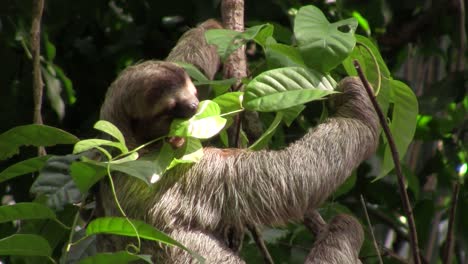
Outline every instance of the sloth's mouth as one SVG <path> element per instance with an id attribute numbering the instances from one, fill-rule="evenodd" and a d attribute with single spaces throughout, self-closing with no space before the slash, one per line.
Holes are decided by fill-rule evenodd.
<path id="1" fill-rule="evenodd" d="M 183 146 L 185 142 L 185 139 L 182 137 L 175 136 L 173 137 L 169 137 L 165 140 L 174 148 L 179 148 Z"/>

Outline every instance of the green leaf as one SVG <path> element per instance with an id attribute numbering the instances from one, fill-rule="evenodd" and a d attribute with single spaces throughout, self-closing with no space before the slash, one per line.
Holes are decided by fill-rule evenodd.
<path id="1" fill-rule="evenodd" d="M 346 58 L 355 45 L 356 41 L 354 35 L 357 25 L 356 19 L 351 18 L 333 23 L 330 23 L 320 9 L 314 6 L 306 6 L 299 9 L 295 19 L 294 27 L 294 31 L 298 44 L 299 49 L 307 65 L 312 68 L 319 70 L 323 72 L 328 72 L 334 68 Z M 345 29 L 346 32 L 343 32 L 339 29 Z"/>
<path id="2" fill-rule="evenodd" d="M 141 180 L 150 186 L 150 180 L 153 174 L 160 174 L 161 169 L 153 162 L 146 160 L 134 160 L 121 163 L 110 163 L 110 170 L 120 172 L 136 178 Z M 102 171 L 93 167 L 95 166 L 100 167 L 106 170 L 108 163 L 106 162 L 99 162 L 91 160 L 87 160 L 85 163 L 89 166 L 88 167 L 84 166 L 86 164 L 77 163 L 73 168 L 77 171 L 72 171 L 75 181 L 78 182 L 78 186 L 80 186 L 80 189 L 88 189 L 98 180 L 103 176 Z M 93 173 L 91 172 L 96 171 L 94 175 L 90 176 L 85 176 L 86 172 Z"/>
<path id="3" fill-rule="evenodd" d="M 116 139 L 125 147 L 124 149 L 126 149 L 125 145 L 125 140 L 123 135 L 121 132 L 115 125 L 108 121 L 104 120 L 99 120 L 99 121 L 95 123 L 94 128 L 110 135 Z M 124 153 L 128 152 L 128 150 L 126 151 L 122 153 Z"/>
<path id="4" fill-rule="evenodd" d="M 81 153 L 97 147 L 103 146 L 107 146 L 114 147 L 118 149 L 123 153 L 127 153 L 128 151 L 127 147 L 123 144 L 121 143 L 103 139 L 84 139 L 86 140 L 82 140 L 75 144 L 73 151 L 73 154 Z"/>
<path id="5" fill-rule="evenodd" d="M 11 205 L 0 206 L 0 223 L 8 222 L 15 220 L 38 219 L 56 219 L 56 215 L 51 209 L 44 205 L 37 203 L 28 202 L 30 203 L 19 203 Z"/>
<path id="6" fill-rule="evenodd" d="M 283 120 L 288 127 L 292 124 L 292 123 L 299 115 L 305 108 L 305 106 L 303 105 L 300 105 L 296 106 L 282 110 L 281 111 L 282 115 L 283 113 Z"/>
<path id="7" fill-rule="evenodd" d="M 213 102 L 217 103 L 220 108 L 220 113 L 224 113 L 223 114 L 237 111 L 242 110 L 243 110 L 242 103 L 243 96 L 244 92 L 230 92 L 219 96 L 213 99 Z"/>
<path id="8" fill-rule="evenodd" d="M 301 55 L 298 49 L 294 47 L 278 43 L 273 43 L 266 46 L 265 50 L 265 54 L 267 62 L 268 68 L 272 69 L 284 67 L 305 67 L 305 64 Z"/>
<path id="9" fill-rule="evenodd" d="M 60 120 L 62 120 L 65 114 L 65 105 L 63 100 L 61 96 L 62 90 L 62 84 L 60 80 L 56 75 L 55 71 L 52 65 L 48 64 L 47 66 L 41 65 L 41 72 L 44 77 L 44 81 L 47 93 L 47 97 L 49 100 L 52 108 L 57 114 Z"/>
<path id="10" fill-rule="evenodd" d="M 138 255 L 132 254 L 126 251 L 117 251 L 119 252 L 103 253 L 99 253 L 93 256 L 84 259 L 79 262 L 81 264 L 89 264 L 112 263 L 132 263 L 135 261 L 144 261 L 147 263 L 153 263 L 151 260 L 151 255 Z"/>
<path id="11" fill-rule="evenodd" d="M 220 132 L 224 127 L 226 123 L 226 119 L 220 116 L 221 110 L 217 103 L 209 100 L 201 101 L 199 105 L 198 111 L 193 117 L 188 120 L 183 120 L 177 119 L 172 122 L 170 131 L 168 136 L 192 137 L 202 139 L 206 139 L 212 137 Z"/>
<path id="12" fill-rule="evenodd" d="M 38 171 L 45 165 L 47 161 L 52 156 L 48 155 L 47 156 L 43 156 L 31 158 L 17 163 L 10 166 L 1 172 L 0 173 L 0 183 L 7 180 L 23 175 Z"/>
<path id="13" fill-rule="evenodd" d="M 167 169 L 168 170 L 174 167 L 178 164 L 185 163 L 196 163 L 200 161 L 202 159 L 203 155 L 203 147 L 199 139 L 187 138 L 186 137 L 184 146 L 181 148 L 177 149 L 176 154 L 176 155 L 181 157 L 173 159 Z"/>
<path id="14" fill-rule="evenodd" d="M 38 147 L 39 146 L 51 146 L 59 144 L 74 144 L 79 140 L 75 136 L 67 132 L 54 127 L 32 124 L 28 125 L 18 126 L 0 134 L 0 160 L 6 159 L 18 153 L 20 148 L 18 147 L 30 145 Z"/>
<path id="15" fill-rule="evenodd" d="M 107 174 L 105 167 L 96 165 L 92 163 L 78 161 L 72 163 L 70 167 L 70 174 L 74 182 L 80 191 L 82 193 L 86 193 L 90 188 Z"/>
<path id="16" fill-rule="evenodd" d="M 260 27 L 260 30 L 254 27 L 250 28 L 245 31 L 245 34 L 247 34 L 247 37 L 252 37 L 249 39 L 252 39 L 258 44 L 264 48 L 269 38 L 273 36 L 274 28 L 275 27 L 271 24 L 263 24 L 265 25 L 260 25 L 256 27 Z M 253 33 L 252 35 L 248 35 L 249 33 Z"/>
<path id="17" fill-rule="evenodd" d="M 358 22 L 358 23 L 366 33 L 368 36 L 371 35 L 371 30 L 368 21 L 358 12 L 353 10 L 352 15 Z"/>
<path id="18" fill-rule="evenodd" d="M 190 77 L 196 81 L 203 82 L 209 82 L 210 80 L 196 67 L 192 64 L 183 62 L 177 62 L 175 63 L 182 67 L 183 67 Z"/>
<path id="19" fill-rule="evenodd" d="M 160 174 L 161 169 L 154 162 L 143 160 L 133 160 L 135 161 L 130 161 L 119 164 L 111 164 L 109 168 L 113 171 L 117 171 L 122 172 L 130 176 L 134 177 L 143 181 L 150 186 L 150 181 L 154 173 L 155 174 Z"/>
<path id="20" fill-rule="evenodd" d="M 0 240 L 0 255 L 8 255 L 31 256 L 51 256 L 52 250 L 47 241 L 42 237 L 37 235 L 27 234 L 14 234 L 14 235 L 4 238 Z"/>
<path id="21" fill-rule="evenodd" d="M 394 104 L 392 114 L 392 121 L 389 126 L 399 153 L 400 160 L 403 159 L 407 149 L 413 138 L 416 129 L 418 110 L 418 104 L 417 99 L 411 88 L 402 82 L 395 80 L 391 80 L 390 84 L 392 88 L 392 100 Z M 381 178 L 390 172 L 394 167 L 394 163 L 391 154 L 390 148 L 387 142 L 385 146 L 384 155 L 381 168 L 380 173 L 376 180 Z"/>
<path id="22" fill-rule="evenodd" d="M 311 101 L 320 99 L 329 94 L 335 93 L 333 90 L 337 83 L 329 76 L 321 74 L 319 72 L 298 67 L 287 67 L 268 71 L 261 74 L 254 78 L 246 87 L 244 98 L 244 107 L 249 110 L 265 112 L 277 111 L 306 103 Z"/>
<path id="23" fill-rule="evenodd" d="M 266 44 L 266 39 L 272 35 L 273 31 L 273 26 L 269 24 L 263 24 L 248 28 L 243 32 L 238 32 L 233 30 L 223 29 L 215 29 L 209 30 L 205 32 L 205 36 L 208 44 L 214 45 L 217 47 L 217 51 L 219 55 L 223 61 L 233 52 L 243 45 L 249 40 L 254 40 L 262 46 Z"/>
<path id="24" fill-rule="evenodd" d="M 131 221 L 137 230 L 140 237 L 146 239 L 166 244 L 172 246 L 176 246 L 187 251 L 200 262 L 204 262 L 204 259 L 200 256 L 191 251 L 181 244 L 169 236 L 142 221 L 138 220 L 132 220 L 123 218 L 113 217 L 106 217 L 93 220 L 88 226 L 86 230 L 86 235 L 102 234 L 100 233 L 120 235 L 125 236 L 136 237 L 137 235 L 135 231 L 129 221 Z"/>
<path id="25" fill-rule="evenodd" d="M 369 39 L 363 36 L 355 34 L 355 36 L 358 43 L 348 57 L 343 61 L 343 65 L 346 71 L 349 76 L 357 76 L 357 72 L 354 67 L 353 61 L 357 60 L 361 66 L 361 68 L 370 84 L 378 94 L 377 93 L 380 105 L 383 109 L 382 110 L 386 113 L 388 106 L 389 98 L 383 98 L 381 95 L 382 92 L 388 95 L 390 90 L 389 83 L 388 81 L 392 79 L 391 74 L 376 45 Z"/>
<path id="26" fill-rule="evenodd" d="M 51 42 L 50 41 L 48 37 L 48 34 L 44 33 L 42 35 L 43 37 L 44 47 L 46 59 L 49 61 L 53 61 L 55 58 L 56 54 L 56 50 L 55 45 Z"/>
<path id="27" fill-rule="evenodd" d="M 218 53 L 222 60 L 224 60 L 233 52 L 237 49 L 244 44 L 241 40 L 241 33 L 236 31 L 225 29 L 212 29 L 205 32 L 205 36 L 208 44 L 215 45 L 217 49 L 217 53 Z"/>
<path id="28" fill-rule="evenodd" d="M 283 115 L 282 112 L 277 112 L 275 118 L 268 128 L 257 141 L 252 144 L 249 148 L 249 149 L 254 150 L 259 150 L 264 148 L 268 145 L 268 141 L 270 140 L 279 124 L 280 124 L 282 119 L 283 119 Z"/>
<path id="29" fill-rule="evenodd" d="M 57 156 L 51 157 L 41 171 L 39 175 L 31 187 L 31 192 L 37 195 L 47 195 L 47 204 L 48 206 L 57 210 L 62 210 L 65 205 L 75 203 L 81 201 L 82 195 L 75 184 L 71 176 L 69 170 L 72 163 L 81 157 L 78 155 L 68 155 L 64 156 Z"/>

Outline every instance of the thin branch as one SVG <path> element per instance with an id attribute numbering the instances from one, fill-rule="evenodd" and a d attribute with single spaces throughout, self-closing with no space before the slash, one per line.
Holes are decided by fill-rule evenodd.
<path id="1" fill-rule="evenodd" d="M 376 240 L 371 222 L 367 210 L 366 204 L 362 195 L 360 195 L 360 198 L 362 206 L 363 207 L 366 218 L 373 241 L 374 246 L 379 259 L 379 263 L 382 264 L 383 264 L 383 262 L 381 254 L 379 250 L 379 247 Z"/>
<path id="2" fill-rule="evenodd" d="M 447 235 L 446 242 L 444 250 L 444 263 L 452 263 L 452 260 L 454 252 L 454 242 L 455 238 L 454 232 L 455 226 L 456 208 L 458 204 L 458 199 L 460 188 L 460 182 L 456 181 L 454 184 L 452 196 L 451 205 Z M 465 67 L 464 66 L 466 42 L 465 33 L 465 11 L 464 0 L 459 0 L 459 22 L 460 46 L 458 50 L 459 54 L 456 66 L 456 71 L 463 72 Z"/>
<path id="3" fill-rule="evenodd" d="M 44 0 L 35 0 L 34 3 L 32 13 L 31 40 L 31 49 L 33 64 L 33 89 L 34 109 L 33 120 L 34 124 L 43 124 L 41 112 L 43 91 L 43 85 L 41 69 L 40 60 L 40 45 L 41 23 L 42 16 L 44 5 Z M 38 147 L 38 155 L 42 156 L 46 154 L 44 147 Z"/>
<path id="4" fill-rule="evenodd" d="M 256 225 L 249 225 L 248 228 L 252 235 L 257 246 L 258 247 L 259 247 L 261 253 L 264 260 L 264 263 L 269 264 L 274 264 L 274 262 L 264 242 L 260 231 Z"/>
<path id="5" fill-rule="evenodd" d="M 459 30 L 460 39 L 459 48 L 459 54 L 457 62 L 457 71 L 462 72 L 464 71 L 465 54 L 466 44 L 466 39 L 465 18 L 465 7 L 464 0 L 459 0 Z"/>
<path id="6" fill-rule="evenodd" d="M 451 207 L 450 211 L 448 228 L 445 247 L 444 252 L 443 263 L 452 263 L 454 244 L 454 229 L 455 225 L 454 225 L 456 213 L 456 209 L 458 202 L 458 197 L 460 189 L 460 185 L 459 182 L 455 182 L 457 183 L 454 183 L 454 188 L 452 196 Z"/>
<path id="7" fill-rule="evenodd" d="M 380 107 L 379 106 L 371 88 L 364 74 L 358 61 L 354 59 L 354 65 L 363 84 L 366 90 L 378 116 L 389 144 L 392 156 L 395 166 L 395 170 L 397 177 L 400 194 L 403 206 L 408 222 L 410 237 L 410 243 L 412 251 L 413 258 L 415 264 L 421 264 L 420 254 L 419 249 L 416 229 L 412 210 L 408 195 L 406 191 L 404 180 L 404 176 L 401 169 L 399 154 L 396 148 L 395 142 L 388 125 L 385 117 Z"/>

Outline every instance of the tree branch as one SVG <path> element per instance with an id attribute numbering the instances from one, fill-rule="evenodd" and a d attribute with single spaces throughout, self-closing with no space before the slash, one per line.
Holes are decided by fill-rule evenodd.
<path id="1" fill-rule="evenodd" d="M 396 148 L 395 142 L 388 125 L 385 117 L 380 107 L 379 106 L 371 88 L 364 74 L 358 61 L 354 59 L 354 65 L 363 84 L 367 92 L 377 114 L 380 122 L 385 134 L 390 147 L 392 156 L 395 166 L 395 170 L 397 177 L 400 194 L 402 201 L 403 206 L 408 222 L 410 237 L 410 243 L 412 251 L 413 258 L 415 264 L 421 264 L 419 248 L 416 229 L 412 210 L 408 195 L 406 191 L 404 180 L 404 176 L 401 169 L 399 154 Z"/>
<path id="2" fill-rule="evenodd" d="M 34 109 L 33 120 L 34 124 L 43 124 L 41 112 L 43 91 L 43 85 L 41 69 L 40 60 L 40 45 L 41 23 L 42 16 L 44 5 L 44 0 L 35 0 L 33 6 L 32 15 L 31 38 L 31 49 L 33 64 L 33 89 Z M 38 147 L 38 155 L 42 156 L 46 154 L 44 147 Z"/>

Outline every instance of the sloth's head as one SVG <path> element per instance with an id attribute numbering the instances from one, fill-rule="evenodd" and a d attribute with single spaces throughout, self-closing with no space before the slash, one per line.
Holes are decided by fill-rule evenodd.
<path id="1" fill-rule="evenodd" d="M 173 63 L 161 61 L 149 61 L 126 68 L 112 84 L 107 93 L 105 100 L 101 109 L 101 119 L 107 120 L 115 124 L 123 133 L 128 142 L 129 147 L 134 147 L 167 134 L 169 130 L 170 125 L 174 118 L 188 118 L 194 115 L 198 107 L 197 91 L 189 77 L 181 67 Z"/>

